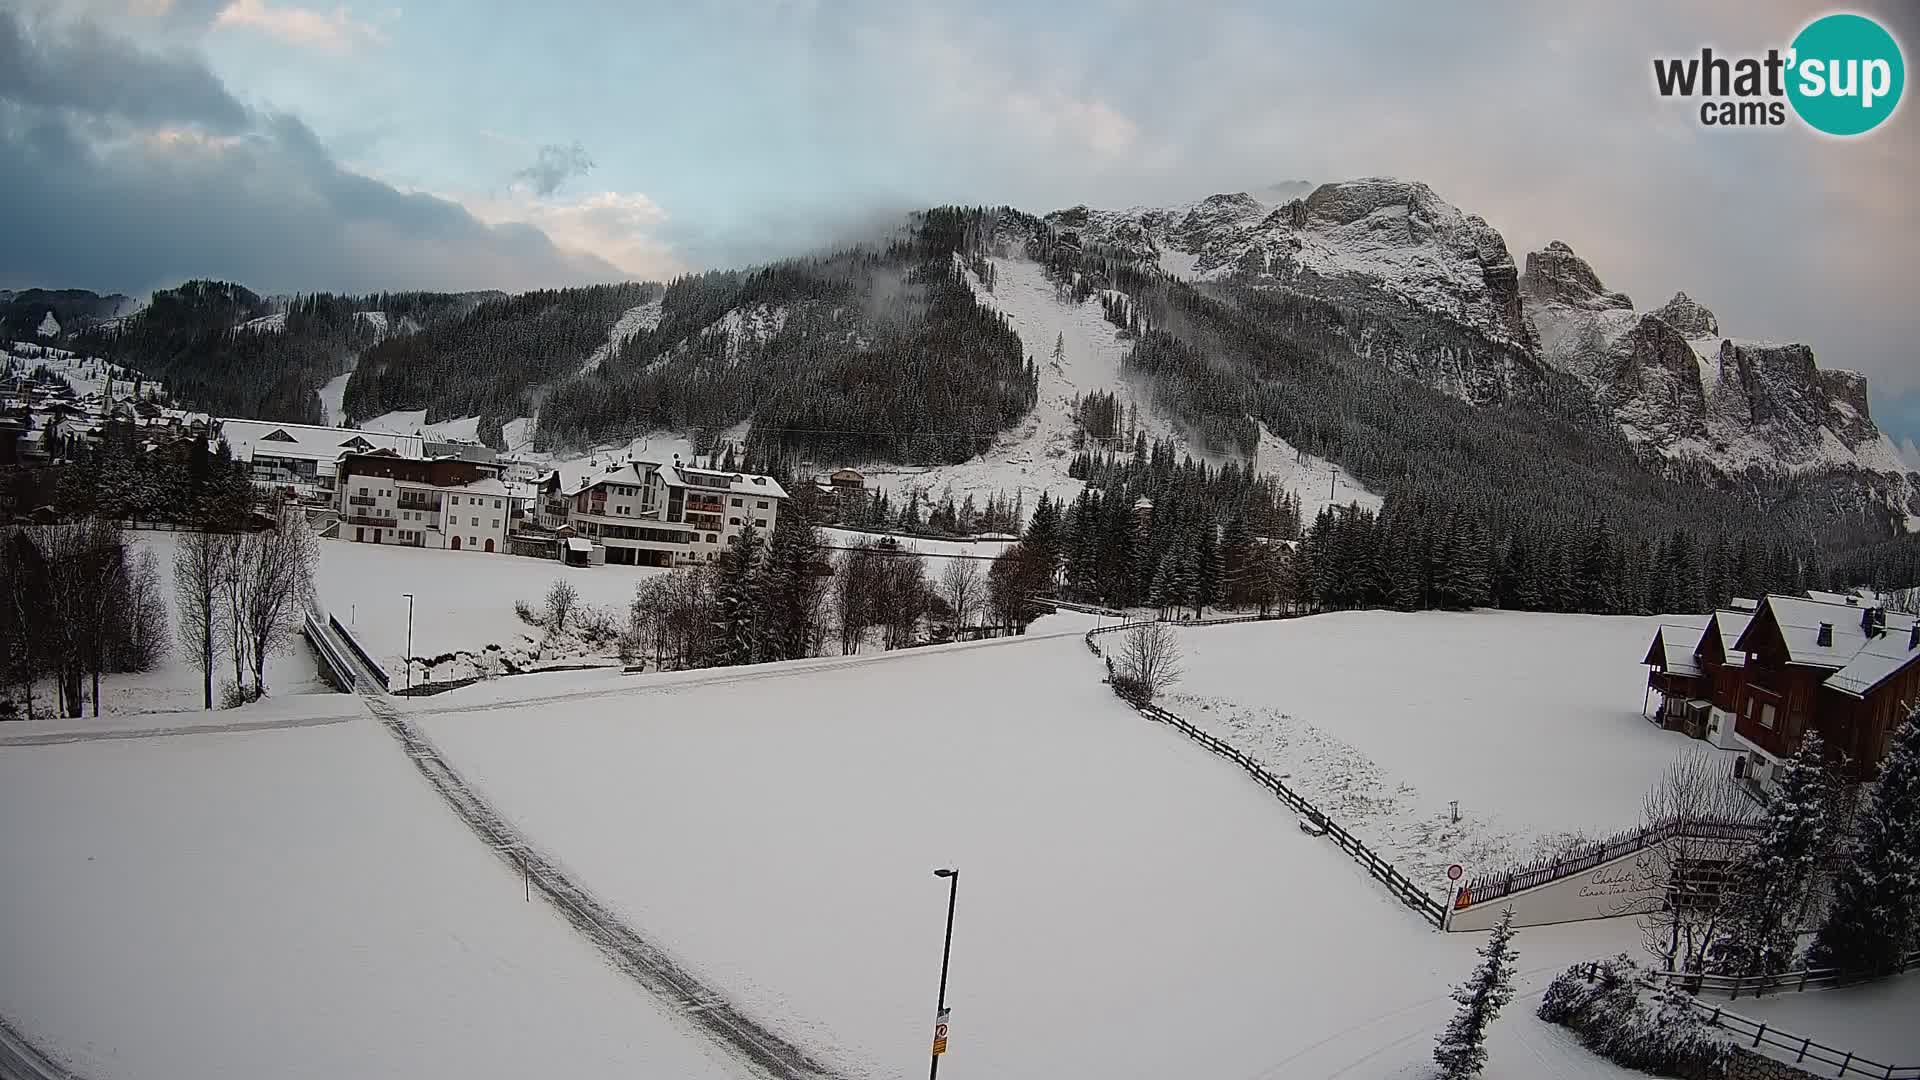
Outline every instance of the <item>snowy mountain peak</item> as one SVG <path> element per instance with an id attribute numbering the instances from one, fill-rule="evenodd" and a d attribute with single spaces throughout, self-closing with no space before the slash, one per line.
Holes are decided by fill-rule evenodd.
<path id="1" fill-rule="evenodd" d="M 1692 299 L 1684 292 L 1678 292 L 1668 303 L 1652 313 L 1689 339 L 1717 335 L 1721 332 L 1717 320 L 1712 312 Z"/>
<path id="2" fill-rule="evenodd" d="M 1626 294 L 1608 291 L 1595 271 L 1563 241 L 1553 240 L 1543 250 L 1527 254 L 1521 288 L 1528 300 L 1537 303 L 1560 303 L 1591 310 L 1632 309 L 1632 302 Z"/>

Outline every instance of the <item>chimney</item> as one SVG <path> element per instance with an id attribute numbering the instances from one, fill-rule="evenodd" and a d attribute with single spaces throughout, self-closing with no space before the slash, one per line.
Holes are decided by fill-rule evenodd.
<path id="1" fill-rule="evenodd" d="M 1862 630 L 1869 639 L 1885 632 L 1885 620 L 1884 609 L 1877 607 L 1865 607 L 1862 613 Z"/>
<path id="2" fill-rule="evenodd" d="M 1823 647 L 1831 647 L 1833 643 L 1833 631 L 1834 627 L 1832 623 L 1823 622 L 1819 626 L 1816 639 L 1816 645 Z"/>
<path id="3" fill-rule="evenodd" d="M 1908 647 L 1910 651 L 1916 648 L 1920 648 L 1920 619 L 1916 619 L 1911 629 Z"/>

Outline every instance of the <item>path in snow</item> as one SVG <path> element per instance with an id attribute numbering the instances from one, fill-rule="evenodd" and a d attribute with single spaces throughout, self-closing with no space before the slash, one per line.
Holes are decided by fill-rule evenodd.
<path id="1" fill-rule="evenodd" d="M 404 748 L 410 759 L 452 810 L 500 860 L 517 869 L 586 940 L 601 950 L 620 970 L 728 1052 L 751 1064 L 759 1073 L 782 1080 L 813 1080 L 837 1075 L 809 1057 L 805 1051 L 745 1015 L 715 987 L 706 984 L 656 944 L 639 935 L 496 812 L 456 771 L 412 723 L 401 716 L 389 699 L 372 691 L 373 681 L 361 679 L 366 705 Z"/>

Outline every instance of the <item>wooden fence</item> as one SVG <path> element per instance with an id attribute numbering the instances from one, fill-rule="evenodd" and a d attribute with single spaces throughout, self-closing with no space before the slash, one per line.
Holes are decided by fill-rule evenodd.
<path id="1" fill-rule="evenodd" d="M 1765 1047 L 1785 1052 L 1771 1057 L 1783 1061 L 1791 1054 L 1791 1063 L 1799 1067 L 1822 1066 L 1833 1069 L 1833 1077 L 1861 1076 L 1881 1080 L 1920 1080 L 1920 1066 L 1897 1066 L 1878 1063 L 1859 1055 L 1855 1051 L 1839 1049 L 1749 1018 L 1689 996 L 1690 1007 L 1705 1017 L 1708 1023 L 1741 1038 L 1750 1047 L 1756 1050 Z"/>
<path id="2" fill-rule="evenodd" d="M 1215 754 L 1233 762 L 1269 790 L 1317 832 L 1329 836 L 1392 895 L 1437 928 L 1443 925 L 1446 905 L 1427 894 L 1388 862 L 1250 756 L 1172 713 L 1152 704 L 1134 705 L 1141 714 L 1175 728 Z M 1147 624 L 1150 620 L 1094 629 L 1085 635 L 1086 644 L 1097 656 L 1102 653 L 1094 637 Z M 1251 621 L 1244 618 L 1227 621 Z"/>
<path id="3" fill-rule="evenodd" d="M 1743 995 L 1754 997 L 1773 992 L 1797 992 L 1857 984 L 1880 976 L 1863 976 L 1858 972 L 1834 968 L 1803 968 L 1770 975 L 1734 976 L 1684 972 L 1668 970 L 1649 972 L 1647 978 L 1658 983 L 1678 986 L 1691 993 L 1708 993 L 1727 996 L 1732 1001 Z M 1920 949 L 1905 954 L 1887 974 L 1897 974 L 1920 968 Z"/>

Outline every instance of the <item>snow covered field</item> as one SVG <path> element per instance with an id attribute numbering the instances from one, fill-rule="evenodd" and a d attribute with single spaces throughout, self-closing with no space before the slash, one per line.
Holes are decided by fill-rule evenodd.
<path id="1" fill-rule="evenodd" d="M 553 561 L 506 555 L 323 541 L 316 583 L 322 605 L 344 624 L 351 626 L 364 645 L 396 676 L 400 675 L 407 642 L 407 591 L 414 594 L 412 655 L 418 658 L 484 650 L 489 644 L 508 649 L 533 645 L 542 633 L 517 618 L 513 603 L 522 599 L 538 609 L 552 582 L 562 577 L 574 585 L 583 604 L 615 609 L 623 623 L 638 581 L 662 570 L 617 565 L 575 569 Z"/>
<path id="2" fill-rule="evenodd" d="M 925 1061 L 947 891 L 928 871 L 949 861 L 962 868 L 950 995 L 954 1076 L 1410 1077 L 1424 1075 L 1432 1038 L 1453 1010 L 1445 992 L 1470 969 L 1474 935 L 1440 935 L 1389 898 L 1335 847 L 1301 833 L 1283 807 L 1225 762 L 1121 706 L 1103 685 L 1078 635 L 935 648 L 877 658 L 636 679 L 601 693 L 504 705 L 483 686 L 409 704 L 446 756 L 527 834 L 627 919 L 767 1022 L 853 1076 L 902 1076 Z M 1627 924 L 1592 923 L 1522 932 L 1522 995 L 1494 1031 L 1491 1079 L 1624 1076 L 1530 1016 L 1548 979 L 1569 962 L 1631 947 L 1635 931 Z"/>
<path id="3" fill-rule="evenodd" d="M 1007 539 L 939 540 L 828 527 L 819 530 L 822 540 L 835 558 L 840 557 L 838 549 L 861 543 L 874 543 L 889 535 L 902 550 L 913 552 L 921 557 L 928 581 L 938 587 L 941 575 L 954 557 L 969 557 L 977 560 L 983 584 L 993 559 L 1014 543 Z"/>
<path id="4" fill-rule="evenodd" d="M 0 899 L 0 1011 L 34 1042 L 93 1080 L 203 1080 L 251 1078 L 615 1076 L 717 1078 L 745 1075 L 611 966 L 544 903 L 523 901 L 521 881 L 451 815 L 388 735 L 363 714 L 341 722 L 283 730 L 0 748 L 0 850 L 7 852 Z M 361 713 L 357 699 L 335 697 L 346 713 Z"/>
<path id="5" fill-rule="evenodd" d="M 1457 860 L 1471 873 L 1513 864 L 1573 834 L 1601 836 L 1640 824 L 1642 796 L 1676 754 L 1706 745 L 1650 724 L 1640 716 L 1646 673 L 1638 664 L 1660 619 L 1481 611 L 1470 613 L 1347 612 L 1286 621 L 1185 629 L 1180 633 L 1185 678 L 1161 704 L 1291 776 L 1289 784 L 1398 863 L 1410 878 L 1445 897 L 1444 869 Z M 1458 799 L 1461 822 L 1451 823 L 1449 801 Z"/>

